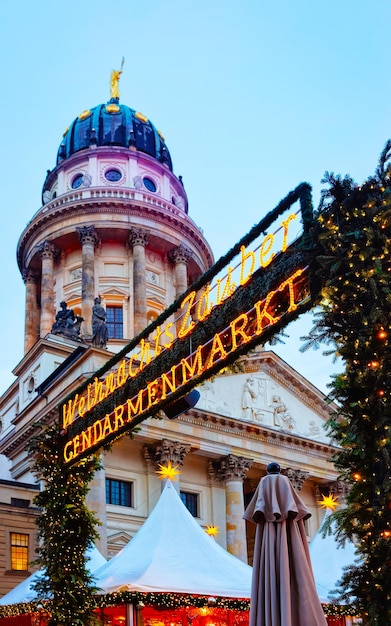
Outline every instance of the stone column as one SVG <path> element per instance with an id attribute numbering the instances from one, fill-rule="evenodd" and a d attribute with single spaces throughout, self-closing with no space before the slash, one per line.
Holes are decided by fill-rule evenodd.
<path id="1" fill-rule="evenodd" d="M 133 283 L 134 289 L 133 293 L 134 309 L 134 336 L 136 336 L 144 330 L 147 324 L 146 279 L 145 256 L 145 248 L 148 242 L 148 233 L 140 228 L 132 228 L 129 237 L 129 243 L 133 250 Z"/>
<path id="2" fill-rule="evenodd" d="M 184 459 L 189 452 L 192 446 L 165 439 L 164 439 L 153 445 L 144 447 L 144 458 L 148 465 L 152 466 L 157 473 L 160 468 L 159 466 L 167 466 L 169 462 L 171 462 L 171 466 L 179 469 L 183 467 Z M 180 488 L 178 477 L 173 483 L 179 494 Z M 166 481 L 164 478 L 162 481 L 162 491 Z"/>
<path id="3" fill-rule="evenodd" d="M 36 342 L 39 338 L 39 328 L 37 324 L 38 320 L 37 293 L 37 274 L 26 267 L 23 272 L 23 279 L 26 286 L 25 305 L 25 329 L 24 352 L 26 354 Z"/>
<path id="4" fill-rule="evenodd" d="M 94 272 L 94 252 L 98 239 L 93 226 L 87 226 L 83 227 L 76 227 L 80 242 L 82 246 L 82 292 L 81 315 L 84 320 L 82 326 L 82 338 L 87 340 L 92 338 L 92 307 L 94 304 L 95 291 Z"/>
<path id="5" fill-rule="evenodd" d="M 192 255 L 190 250 L 188 250 L 185 246 L 181 245 L 171 251 L 168 256 L 170 260 L 174 264 L 175 272 L 175 276 L 176 298 L 178 298 L 181 294 L 185 292 L 188 286 L 187 270 L 187 266 L 188 262 Z"/>
<path id="6" fill-rule="evenodd" d="M 101 525 L 96 528 L 100 538 L 95 540 L 95 544 L 105 558 L 107 558 L 107 524 L 106 501 L 106 481 L 105 470 L 102 463 L 102 468 L 96 471 L 92 480 L 89 486 L 89 490 L 86 496 L 86 504 L 90 510 L 95 512 L 97 518 L 101 521 Z"/>
<path id="7" fill-rule="evenodd" d="M 54 307 L 54 260 L 58 250 L 47 240 L 40 246 L 39 251 L 42 261 L 41 292 L 41 306 L 40 329 L 40 337 L 44 337 L 51 331 L 54 321 L 55 312 Z"/>
<path id="8" fill-rule="evenodd" d="M 188 285 L 187 274 L 187 265 L 188 261 L 191 257 L 191 252 L 182 245 L 181 245 L 169 252 L 168 257 L 170 261 L 174 266 L 175 274 L 175 298 L 177 298 L 186 291 Z M 176 324 L 177 332 L 179 331 L 182 325 L 181 317 L 177 317 L 181 312 L 176 312 Z"/>
<path id="9" fill-rule="evenodd" d="M 244 512 L 244 501 L 243 482 L 249 469 L 252 466 L 253 460 L 231 455 L 227 456 L 215 461 L 211 461 L 209 465 L 209 473 L 212 479 L 216 479 L 225 484 L 226 494 L 226 517 L 227 539 L 227 550 L 232 554 L 247 563 L 247 552 L 246 529 L 245 522 L 243 518 Z"/>

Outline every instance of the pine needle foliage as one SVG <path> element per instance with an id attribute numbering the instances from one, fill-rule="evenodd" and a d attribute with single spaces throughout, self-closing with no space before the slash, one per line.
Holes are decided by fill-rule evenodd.
<path id="1" fill-rule="evenodd" d="M 338 592 L 338 600 L 353 603 L 366 625 L 375 626 L 391 622 L 391 166 L 391 142 L 387 142 L 375 174 L 359 187 L 349 176 L 342 178 L 331 173 L 326 174 L 323 182 L 327 184 L 315 217 L 314 236 L 319 245 L 314 274 L 321 288 L 320 311 L 304 348 L 328 343 L 342 359 L 344 371 L 332 380 L 330 397 L 338 407 L 331 415 L 325 427 L 339 448 L 333 459 L 341 477 L 350 487 L 346 501 L 347 506 L 333 514 L 341 542 L 347 538 L 357 543 L 357 561 L 345 571 Z"/>
<path id="2" fill-rule="evenodd" d="M 42 568 L 43 575 L 34 585 L 39 598 L 45 601 L 45 611 L 49 613 L 48 626 L 90 626 L 95 624 L 95 616 L 93 612 L 95 588 L 92 577 L 87 568 L 86 553 L 97 537 L 96 527 L 99 522 L 85 504 L 85 497 L 88 491 L 88 485 L 100 464 L 97 457 L 90 457 L 69 468 L 59 462 L 59 431 L 57 426 L 50 426 L 31 441 L 29 451 L 34 457 L 33 471 L 44 484 L 44 489 L 36 497 L 34 502 L 41 510 L 38 520 L 39 555 L 35 563 Z"/>

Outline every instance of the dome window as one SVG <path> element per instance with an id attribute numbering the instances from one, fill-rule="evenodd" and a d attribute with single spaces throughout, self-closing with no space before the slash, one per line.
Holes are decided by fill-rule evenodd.
<path id="1" fill-rule="evenodd" d="M 73 179 L 71 185 L 72 189 L 77 189 L 82 185 L 83 181 L 83 174 L 77 174 Z"/>
<path id="2" fill-rule="evenodd" d="M 105 172 L 105 177 L 107 181 L 112 182 L 117 182 L 121 180 L 122 178 L 122 174 L 119 170 L 115 169 L 110 169 Z"/>
<path id="3" fill-rule="evenodd" d="M 155 182 L 151 179 L 147 177 L 144 177 L 143 179 L 143 183 L 146 189 L 151 192 L 156 192 L 157 188 Z"/>

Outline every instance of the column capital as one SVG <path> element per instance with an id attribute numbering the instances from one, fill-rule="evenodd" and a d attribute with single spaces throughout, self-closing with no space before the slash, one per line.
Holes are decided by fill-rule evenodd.
<path id="1" fill-rule="evenodd" d="M 181 244 L 177 247 L 173 249 L 168 252 L 168 258 L 172 264 L 183 263 L 187 264 L 189 260 L 190 260 L 192 256 L 192 252 L 187 248 Z"/>
<path id="2" fill-rule="evenodd" d="M 91 226 L 76 227 L 76 231 L 78 234 L 79 240 L 82 245 L 89 243 L 95 246 L 98 244 L 99 240 L 96 234 L 95 227 L 91 225 Z"/>
<path id="3" fill-rule="evenodd" d="M 25 284 L 29 283 L 33 283 L 37 284 L 38 280 L 38 273 L 34 271 L 29 268 L 25 267 L 22 272 L 22 278 Z"/>
<path id="4" fill-rule="evenodd" d="M 303 471 L 299 469 L 285 468 L 287 469 L 281 470 L 281 474 L 287 476 L 293 487 L 297 491 L 301 491 L 303 485 L 305 481 L 309 476 L 309 472 Z"/>
<path id="5" fill-rule="evenodd" d="M 336 480 L 338 481 L 333 481 L 316 486 L 315 491 L 315 496 L 318 501 L 323 496 L 333 495 L 335 497 L 341 498 L 345 498 L 348 494 L 351 488 L 349 484 L 340 480 Z"/>
<path id="6" fill-rule="evenodd" d="M 172 465 L 182 467 L 183 465 L 185 456 L 190 452 L 191 447 L 190 445 L 165 439 L 150 446 L 144 446 L 144 457 L 145 461 L 153 466 L 155 470 L 159 469 L 159 465 L 166 466 L 170 461 Z"/>
<path id="7" fill-rule="evenodd" d="M 136 245 L 140 245 L 144 247 L 148 244 L 149 236 L 149 232 L 141 228 L 132 227 L 129 232 L 129 243 L 132 248 Z"/>
<path id="8" fill-rule="evenodd" d="M 221 482 L 226 482 L 230 480 L 244 480 L 253 463 L 253 459 L 248 459 L 230 454 L 217 460 L 209 461 L 209 474 L 212 479 L 215 479 Z"/>
<path id="9" fill-rule="evenodd" d="M 49 258 L 53 259 L 58 255 L 59 251 L 59 249 L 53 244 L 48 240 L 45 240 L 38 248 L 38 253 L 40 254 L 41 258 Z"/>

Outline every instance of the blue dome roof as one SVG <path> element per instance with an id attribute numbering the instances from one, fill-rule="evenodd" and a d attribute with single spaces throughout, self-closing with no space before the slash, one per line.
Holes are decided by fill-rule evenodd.
<path id="1" fill-rule="evenodd" d="M 103 146 L 119 146 L 128 148 L 133 146 L 138 150 L 147 154 L 164 163 L 172 170 L 172 163 L 170 155 L 163 138 L 157 129 L 146 117 L 127 106 L 119 103 L 118 98 L 113 98 L 106 104 L 102 104 L 85 111 L 75 119 L 65 133 L 57 155 L 57 165 L 78 151 L 90 148 L 92 145 Z"/>

